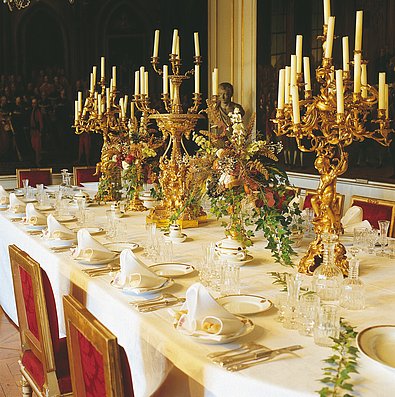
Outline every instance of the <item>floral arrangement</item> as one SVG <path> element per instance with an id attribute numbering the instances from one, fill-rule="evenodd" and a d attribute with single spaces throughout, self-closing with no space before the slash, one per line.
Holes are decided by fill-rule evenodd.
<path id="1" fill-rule="evenodd" d="M 156 179 L 155 165 L 152 161 L 150 164 L 150 160 L 154 159 L 157 155 L 156 151 L 150 147 L 149 143 L 141 141 L 137 143 L 132 143 L 128 146 L 126 155 L 125 152 L 118 161 L 121 163 L 122 170 L 121 174 L 122 182 L 122 186 L 128 199 L 133 199 L 137 193 L 141 190 L 144 183 L 153 183 Z"/>
<path id="2" fill-rule="evenodd" d="M 272 144 L 262 140 L 249 141 L 253 124 L 251 122 L 246 130 L 243 124 L 240 112 L 236 108 L 234 113 L 229 115 L 232 123 L 226 137 L 226 143 L 220 148 L 213 146 L 212 142 L 204 136 L 195 136 L 194 140 L 200 147 L 200 152 L 212 159 L 212 172 L 207 184 L 207 194 L 211 202 L 211 210 L 218 219 L 229 215 L 229 223 L 223 222 L 226 235 L 236 239 L 246 247 L 252 245 L 251 239 L 256 231 L 262 230 L 268 242 L 268 246 L 276 260 L 286 265 L 292 265 L 291 257 L 293 253 L 290 236 L 290 226 L 294 213 L 298 211 L 296 205 L 289 209 L 292 196 L 286 194 L 286 187 L 289 183 L 286 173 L 280 169 L 276 155 L 282 148 L 281 144 Z"/>

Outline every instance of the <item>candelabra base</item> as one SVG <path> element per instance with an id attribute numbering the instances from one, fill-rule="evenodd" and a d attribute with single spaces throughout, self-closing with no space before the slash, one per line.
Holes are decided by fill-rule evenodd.
<path id="1" fill-rule="evenodd" d="M 171 212 L 167 209 L 163 207 L 156 207 L 150 211 L 146 218 L 146 223 L 149 224 L 154 223 L 160 228 L 169 228 L 170 222 Z M 194 217 L 189 216 L 177 220 L 177 224 L 179 224 L 182 229 L 198 227 L 203 223 L 207 222 L 207 214 L 201 210 L 198 216 Z"/>
<path id="2" fill-rule="evenodd" d="M 135 197 L 130 201 L 129 206 L 129 210 L 137 212 L 142 212 L 147 210 L 147 209 L 143 204 L 141 200 L 137 197 Z"/>
<path id="3" fill-rule="evenodd" d="M 314 271 L 322 262 L 323 257 L 324 247 L 322 240 L 320 236 L 316 236 L 315 240 L 311 242 L 307 252 L 302 258 L 299 264 L 298 272 L 310 275 L 312 275 Z M 343 245 L 339 241 L 335 245 L 335 250 L 334 257 L 335 265 L 340 268 L 344 276 L 348 276 L 348 262 L 346 256 L 346 251 Z"/>

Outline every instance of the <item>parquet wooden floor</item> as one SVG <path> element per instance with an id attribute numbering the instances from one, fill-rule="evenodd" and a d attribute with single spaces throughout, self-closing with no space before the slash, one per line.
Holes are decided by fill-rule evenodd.
<path id="1" fill-rule="evenodd" d="M 21 397 L 20 380 L 21 379 L 18 362 L 20 351 L 20 340 L 18 331 L 5 315 L 0 306 L 0 397 Z"/>

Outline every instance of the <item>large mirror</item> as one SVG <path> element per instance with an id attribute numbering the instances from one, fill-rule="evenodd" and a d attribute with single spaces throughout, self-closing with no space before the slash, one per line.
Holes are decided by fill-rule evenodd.
<path id="1" fill-rule="evenodd" d="M 321 61 L 322 55 L 321 41 L 316 38 L 322 33 L 323 17 L 323 0 L 258 0 L 257 67 L 257 128 L 271 138 L 273 126 L 271 120 L 275 115 L 277 95 L 278 70 L 290 64 L 290 55 L 295 53 L 295 38 L 297 34 L 303 35 L 303 55 L 310 57 L 312 69 L 317 67 Z M 395 0 L 359 0 L 355 1 L 331 0 L 332 14 L 336 16 L 335 34 L 338 38 L 334 45 L 334 61 L 337 68 L 341 68 L 342 56 L 340 41 L 342 36 L 349 36 L 351 52 L 353 48 L 356 10 L 364 9 L 363 32 L 363 55 L 368 61 L 368 83 L 375 86 L 378 81 L 378 72 L 387 71 L 387 79 L 390 84 L 390 117 L 395 118 L 395 7 Z M 344 177 L 356 179 L 395 183 L 395 141 L 388 147 L 384 147 L 370 139 L 359 143 L 355 142 L 349 148 L 349 168 Z M 312 174 L 316 173 L 313 164 L 314 154 L 302 154 L 290 138 L 282 139 L 284 147 L 283 161 L 287 170 Z"/>

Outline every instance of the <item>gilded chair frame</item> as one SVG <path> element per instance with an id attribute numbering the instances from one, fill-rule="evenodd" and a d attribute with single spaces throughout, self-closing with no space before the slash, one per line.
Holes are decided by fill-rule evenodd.
<path id="1" fill-rule="evenodd" d="M 338 204 L 339 210 L 339 215 L 342 216 L 344 207 L 345 196 L 344 194 L 336 193 L 336 199 Z M 317 191 L 313 189 L 309 189 L 303 188 L 303 194 L 306 199 L 307 194 L 308 195 L 316 195 L 317 193 Z"/>
<path id="2" fill-rule="evenodd" d="M 14 290 L 15 295 L 22 351 L 21 358 L 26 350 L 31 350 L 43 365 L 44 379 L 42 391 L 24 367 L 21 360 L 19 360 L 20 369 L 22 376 L 22 388 L 24 396 L 31 396 L 31 389 L 40 397 L 72 396 L 72 393 L 62 394 L 60 392 L 56 370 L 55 360 L 52 342 L 48 315 L 41 272 L 40 265 L 27 254 L 15 245 L 9 245 L 9 253 L 12 271 Z M 19 268 L 21 267 L 30 275 L 32 282 L 32 288 L 34 292 L 34 302 L 37 319 L 38 333 L 39 339 L 29 330 L 25 306 L 22 289 L 21 278 Z"/>
<path id="3" fill-rule="evenodd" d="M 93 166 L 74 166 L 73 169 L 73 177 L 74 185 L 79 186 L 81 182 L 78 180 L 77 171 L 80 170 L 84 170 L 91 169 L 95 170 L 95 167 Z M 84 182 L 83 180 L 82 183 Z"/>
<path id="4" fill-rule="evenodd" d="M 106 393 L 106 397 L 124 397 L 124 392 L 122 382 L 120 357 L 119 348 L 116 336 L 113 334 L 103 325 L 78 301 L 73 297 L 69 295 L 63 297 L 63 302 L 69 357 L 74 358 L 70 360 L 70 370 L 72 382 L 72 387 L 75 397 L 86 397 L 82 365 L 80 358 L 80 350 L 77 333 L 75 331 L 77 330 L 86 337 L 93 346 L 102 354 Z"/>
<path id="5" fill-rule="evenodd" d="M 51 180 L 52 178 L 53 169 L 51 168 L 37 168 L 19 169 L 17 167 L 16 171 L 17 187 L 17 188 L 21 188 L 22 186 L 21 178 L 20 176 L 21 172 L 25 172 L 42 171 L 49 171 L 49 172 L 51 175 Z"/>
<path id="6" fill-rule="evenodd" d="M 383 205 L 381 206 L 391 207 L 391 215 L 389 231 L 388 233 L 390 237 L 395 237 L 395 201 L 386 200 L 382 199 L 371 198 L 360 196 L 354 195 L 351 197 L 351 201 L 350 206 L 353 206 L 355 201 L 360 201 L 372 204 Z"/>

